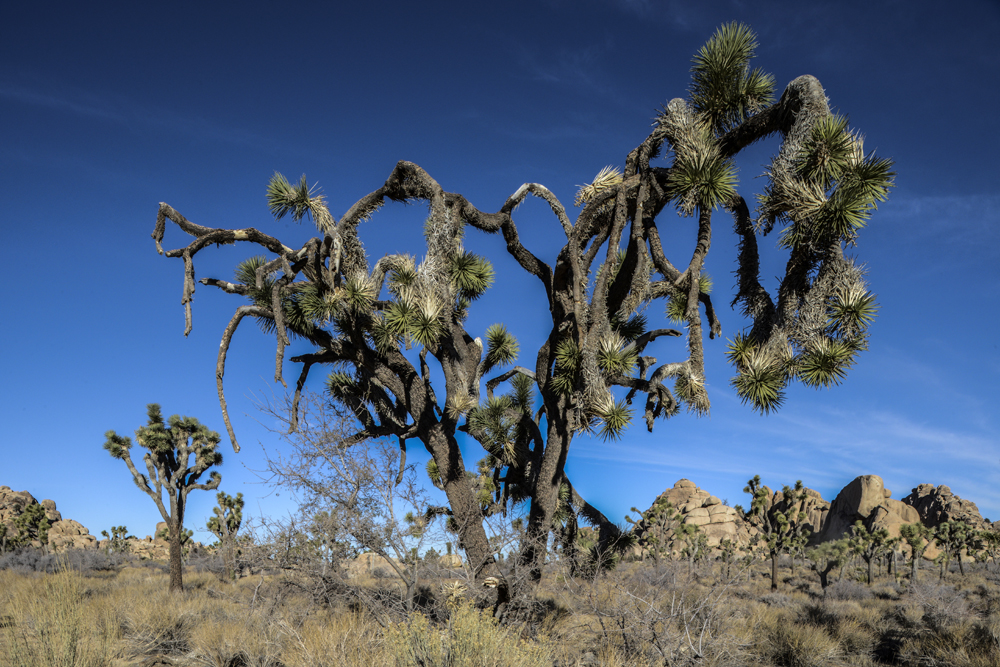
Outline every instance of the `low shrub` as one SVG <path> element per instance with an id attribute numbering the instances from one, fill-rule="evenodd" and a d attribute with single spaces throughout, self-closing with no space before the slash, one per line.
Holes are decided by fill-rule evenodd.
<path id="1" fill-rule="evenodd" d="M 0 556 L 0 570 L 11 570 L 22 573 L 33 572 L 41 572 L 52 574 L 68 569 L 82 573 L 113 571 L 133 560 L 129 557 L 109 554 L 102 550 L 81 550 L 77 549 L 59 553 L 47 553 L 40 549 L 30 548 L 23 548 Z"/>
<path id="2" fill-rule="evenodd" d="M 871 599 L 873 595 L 872 591 L 866 586 L 850 579 L 843 578 L 828 586 L 825 591 L 825 596 L 827 599 L 836 600 L 861 601 Z"/>
<path id="3" fill-rule="evenodd" d="M 472 667 L 483 665 L 510 667 L 552 667 L 552 657 L 543 645 L 521 640 L 512 629 L 499 627 L 489 613 L 479 611 L 464 602 L 455 608 L 445 628 L 440 630 L 421 614 L 414 614 L 407 621 L 389 626 L 386 636 L 386 646 L 397 667 Z"/>

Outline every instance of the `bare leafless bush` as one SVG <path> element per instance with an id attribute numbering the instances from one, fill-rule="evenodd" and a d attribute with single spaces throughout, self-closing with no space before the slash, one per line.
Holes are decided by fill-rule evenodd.
<path id="1" fill-rule="evenodd" d="M 910 586 L 907 597 L 922 608 L 924 622 L 931 628 L 935 630 L 942 630 L 950 626 L 968 621 L 972 614 L 965 595 L 951 586 L 926 582 L 919 582 Z"/>
<path id="2" fill-rule="evenodd" d="M 826 588 L 825 595 L 828 599 L 835 600 L 848 600 L 861 601 L 871 599 L 873 594 L 871 590 L 866 586 L 856 581 L 850 579 L 842 578 L 837 581 Z"/>
<path id="3" fill-rule="evenodd" d="M 629 658 L 652 660 L 654 664 L 687 665 L 699 664 L 734 665 L 743 664 L 743 655 L 750 642 L 745 633 L 746 625 L 737 623 L 739 608 L 728 604 L 729 584 L 704 585 L 687 576 L 687 567 L 672 563 L 656 569 L 642 567 L 638 564 L 624 566 L 580 584 L 577 593 L 585 600 L 586 612 L 595 618 L 601 644 L 611 647 Z"/>

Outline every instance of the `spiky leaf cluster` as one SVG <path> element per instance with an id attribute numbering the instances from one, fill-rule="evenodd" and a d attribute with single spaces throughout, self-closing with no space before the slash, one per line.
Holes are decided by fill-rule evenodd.
<path id="1" fill-rule="evenodd" d="M 509 332 L 503 324 L 493 324 L 486 331 L 487 348 L 482 372 L 487 373 L 494 368 L 506 366 L 514 362 L 517 358 L 519 351 L 519 345 L 515 337 Z"/>
<path id="2" fill-rule="evenodd" d="M 674 110 L 665 112 L 658 117 L 658 126 L 671 143 L 675 159 L 667 182 L 669 195 L 681 213 L 689 217 L 697 210 L 713 210 L 727 202 L 736 194 L 737 170 L 733 161 L 722 156 L 716 137 L 709 123 L 686 107 L 678 106 Z"/>
<path id="3" fill-rule="evenodd" d="M 780 245 L 793 250 L 803 248 L 819 250 L 838 242 L 855 243 L 858 233 L 865 225 L 878 204 L 885 201 L 894 182 L 891 160 L 879 157 L 873 152 L 865 155 L 862 138 L 848 130 L 846 117 L 828 116 L 818 120 L 794 157 L 792 169 L 784 169 L 777 162 L 767 171 L 771 181 L 759 197 L 759 221 L 768 230 L 777 218 L 789 223 L 781 232 Z"/>
<path id="4" fill-rule="evenodd" d="M 791 356 L 787 350 L 783 355 L 761 347 L 747 335 L 740 333 L 730 343 L 727 349 L 727 357 L 736 367 L 739 374 L 730 381 L 744 405 L 748 403 L 763 415 L 776 410 L 784 403 L 785 389 L 791 376 L 790 370 Z"/>
<path id="5" fill-rule="evenodd" d="M 525 481 L 532 473 L 532 463 L 530 445 L 532 434 L 531 423 L 532 406 L 535 399 L 533 379 L 517 373 L 512 379 L 510 391 L 504 395 L 491 397 L 468 413 L 467 424 L 469 432 L 483 447 L 488 454 L 476 464 L 481 479 L 474 485 L 478 490 L 489 489 L 492 499 L 519 502 L 526 497 Z M 485 477 L 494 480 L 487 483 Z"/>
<path id="6" fill-rule="evenodd" d="M 631 424 L 632 418 L 632 410 L 625 399 L 616 400 L 609 392 L 606 399 L 595 407 L 593 411 L 599 422 L 599 428 L 598 433 L 604 441 L 620 439 Z"/>
<path id="7" fill-rule="evenodd" d="M 693 106 L 705 120 L 714 133 L 722 135 L 771 103 L 774 96 L 774 77 L 758 69 L 751 70 L 749 66 L 758 45 L 754 34 L 749 27 L 743 24 L 733 22 L 720 27 L 693 59 L 690 98 Z"/>
<path id="8" fill-rule="evenodd" d="M 555 389 L 560 393 L 569 394 L 574 391 L 580 379 L 580 372 L 582 360 L 582 354 L 575 340 L 567 338 L 557 344 L 555 354 L 554 374 L 550 381 Z"/>
<path id="9" fill-rule="evenodd" d="M 634 346 L 626 343 L 625 338 L 618 334 L 611 334 L 600 338 L 597 356 L 598 365 L 603 372 L 609 375 L 620 375 L 627 376 L 631 374 L 635 368 L 638 358 L 638 354 Z"/>
<path id="10" fill-rule="evenodd" d="M 268 184 L 266 194 L 268 208 L 277 220 L 290 213 L 293 219 L 298 222 L 307 214 L 311 215 L 319 231 L 326 231 L 331 228 L 333 222 L 325 204 L 325 197 L 318 193 L 318 189 L 315 185 L 310 188 L 304 174 L 298 184 L 292 185 L 283 174 L 275 172 Z"/>
<path id="11" fill-rule="evenodd" d="M 618 168 L 610 166 L 606 166 L 598 173 L 590 184 L 580 186 L 574 201 L 575 206 L 581 206 L 592 201 L 599 195 L 609 189 L 618 186 L 622 181 L 622 174 Z"/>

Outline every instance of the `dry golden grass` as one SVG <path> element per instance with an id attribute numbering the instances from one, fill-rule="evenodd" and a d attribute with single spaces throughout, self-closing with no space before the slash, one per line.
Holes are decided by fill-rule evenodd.
<path id="1" fill-rule="evenodd" d="M 637 564 L 626 564 L 619 570 L 589 581 L 547 576 L 536 605 L 523 625 L 502 627 L 467 603 L 435 608 L 437 623 L 419 614 L 387 624 L 396 612 L 375 615 L 354 609 L 320 607 L 311 597 L 268 576 L 224 584 L 211 574 L 188 573 L 184 594 L 169 594 L 167 574 L 145 567 L 131 567 L 112 574 L 83 575 L 69 570 L 50 575 L 0 571 L 0 665 L 27 667 L 136 667 L 165 659 L 178 666 L 250 667 L 361 667 L 422 665 L 532 667 L 659 667 L 665 664 L 706 667 L 933 665 L 980 667 L 1000 665 L 1000 593 L 995 575 L 977 574 L 941 585 L 931 579 L 912 586 L 884 582 L 870 589 L 847 581 L 828 596 L 805 576 L 786 577 L 778 593 L 770 593 L 768 578 L 755 574 L 723 589 L 709 576 L 659 576 Z M 445 580 L 428 582 L 436 591 Z"/>

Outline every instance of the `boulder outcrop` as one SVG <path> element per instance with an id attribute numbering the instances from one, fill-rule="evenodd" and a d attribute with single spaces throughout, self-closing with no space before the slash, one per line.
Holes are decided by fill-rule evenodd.
<path id="1" fill-rule="evenodd" d="M 982 517 L 975 503 L 961 498 L 953 494 L 948 486 L 942 485 L 936 487 L 930 484 L 920 484 L 906 497 L 901 502 L 915 510 L 921 522 L 932 529 L 947 521 L 964 521 L 979 531 L 989 529 L 993 526 Z"/>
<path id="2" fill-rule="evenodd" d="M 92 549 L 97 547 L 97 540 L 86 527 L 73 520 L 63 520 L 54 500 L 46 499 L 39 502 L 27 491 L 14 491 L 9 487 L 0 485 L 0 523 L 6 524 L 8 538 L 17 537 L 17 531 L 14 520 L 33 505 L 41 505 L 50 524 L 48 531 L 47 546 L 36 540 L 32 542 L 32 546 L 39 547 L 46 546 L 57 552 L 73 549 Z"/>
<path id="3" fill-rule="evenodd" d="M 373 577 L 381 573 L 391 576 L 395 576 L 395 572 L 389 563 L 382 557 L 375 553 L 369 552 L 360 554 L 355 558 L 347 563 L 345 568 L 347 576 L 351 578 L 366 577 Z M 390 559 L 398 565 L 399 561 L 394 558 Z"/>
<path id="4" fill-rule="evenodd" d="M 843 488 L 831 504 L 825 523 L 814 541 L 816 543 L 839 539 L 850 535 L 850 529 L 859 519 L 870 529 L 883 528 L 888 529 L 891 537 L 898 537 L 902 524 L 920 522 L 920 517 L 912 508 L 900 501 L 891 498 L 891 490 L 885 488 L 882 478 L 876 475 L 864 475 L 856 478 Z"/>
<path id="5" fill-rule="evenodd" d="M 724 540 L 729 540 L 741 546 L 750 542 L 751 530 L 733 507 L 725 505 L 715 496 L 699 488 L 691 480 L 681 479 L 674 486 L 658 496 L 653 505 L 666 499 L 679 514 L 679 523 L 697 525 L 707 537 L 709 547 L 716 547 Z M 649 528 L 641 519 L 632 530 L 641 541 L 643 535 Z"/>

